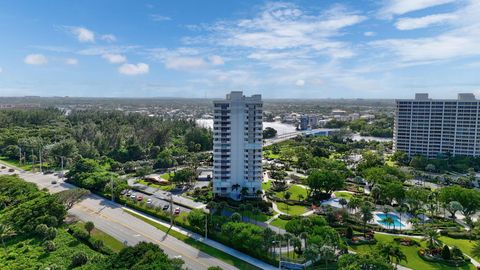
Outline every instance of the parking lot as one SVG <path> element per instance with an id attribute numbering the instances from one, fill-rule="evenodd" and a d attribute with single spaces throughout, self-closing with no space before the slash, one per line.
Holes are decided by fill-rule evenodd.
<path id="1" fill-rule="evenodd" d="M 158 194 L 150 195 L 134 190 L 127 190 L 124 196 L 128 196 L 131 200 L 140 200 L 137 198 L 141 195 L 143 199 L 140 201 L 143 201 L 149 205 L 151 205 L 155 207 L 160 207 L 169 213 L 170 209 L 170 202 L 168 199 L 168 195 L 160 195 Z M 180 209 L 180 212 L 190 212 L 190 209 L 180 205 L 173 203 L 173 211 L 178 208 Z M 164 208 L 164 207 L 168 207 L 169 208 Z"/>

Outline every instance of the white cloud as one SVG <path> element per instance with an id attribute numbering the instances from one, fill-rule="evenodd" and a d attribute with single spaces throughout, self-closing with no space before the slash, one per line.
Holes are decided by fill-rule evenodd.
<path id="1" fill-rule="evenodd" d="M 65 64 L 70 65 L 76 65 L 78 64 L 78 60 L 74 58 L 67 58 L 69 59 L 65 59 Z"/>
<path id="2" fill-rule="evenodd" d="M 47 63 L 48 62 L 47 57 L 41 54 L 30 54 L 26 56 L 24 60 L 25 63 L 31 65 L 42 65 Z"/>
<path id="3" fill-rule="evenodd" d="M 150 17 L 153 21 L 158 21 L 156 22 L 163 21 L 170 21 L 171 19 L 170 17 L 157 14 L 151 14 Z"/>
<path id="4" fill-rule="evenodd" d="M 207 65 L 203 58 L 199 57 L 170 57 L 166 59 L 165 64 L 166 68 L 170 69 L 179 70 L 187 70 L 198 69 L 206 66 Z"/>
<path id="5" fill-rule="evenodd" d="M 455 2 L 455 0 L 389 0 L 385 2 L 386 4 L 380 11 L 381 16 L 391 17 L 393 15 L 399 15 L 403 14 L 432 7 L 446 4 Z"/>
<path id="6" fill-rule="evenodd" d="M 305 81 L 301 79 L 297 80 L 295 84 L 298 86 L 304 86 L 305 85 Z"/>
<path id="7" fill-rule="evenodd" d="M 0 73 L 4 72 L 3 71 L 3 68 L 1 66 L 0 68 Z"/>
<path id="8" fill-rule="evenodd" d="M 209 60 L 212 65 L 222 65 L 224 64 L 224 60 L 221 56 L 217 55 L 212 55 L 208 58 Z"/>
<path id="9" fill-rule="evenodd" d="M 370 31 L 366 31 L 368 32 L 364 32 L 364 36 L 369 37 L 375 36 L 376 34 L 377 33 Z"/>
<path id="10" fill-rule="evenodd" d="M 145 74 L 149 72 L 149 65 L 144 63 L 133 64 L 129 64 L 128 63 L 121 65 L 118 69 L 119 73 L 127 75 L 134 75 Z"/>
<path id="11" fill-rule="evenodd" d="M 116 42 L 117 40 L 116 36 L 112 34 L 106 34 L 104 35 L 103 35 L 99 38 L 102 40 L 109 42 Z"/>
<path id="12" fill-rule="evenodd" d="M 395 24 L 396 28 L 400 30 L 410 30 L 428 27 L 428 26 L 433 25 L 445 23 L 454 20 L 458 17 L 454 14 L 433 14 L 435 15 L 430 15 L 422 17 L 416 18 L 400 18 Z"/>
<path id="13" fill-rule="evenodd" d="M 95 33 L 92 31 L 86 28 L 82 27 L 68 27 L 68 28 L 73 35 L 75 35 L 79 42 L 95 42 Z"/>
<path id="14" fill-rule="evenodd" d="M 110 62 L 115 64 L 122 63 L 126 61 L 126 57 L 120 54 L 112 54 L 106 53 L 108 54 L 103 54 L 102 57 L 103 58 Z"/>
<path id="15" fill-rule="evenodd" d="M 322 14 L 315 16 L 305 14 L 293 4 L 281 3 L 271 3 L 266 5 L 257 17 L 233 22 L 217 24 L 213 28 L 217 35 L 217 39 L 223 44 L 229 46 L 235 46 L 267 50 L 278 50 L 299 48 L 305 46 L 313 48 L 316 45 L 325 41 L 330 37 L 341 34 L 340 31 L 345 28 L 359 23 L 367 18 L 363 16 L 350 13 L 338 6 L 326 11 Z"/>
<path id="16" fill-rule="evenodd" d="M 383 50 L 382 54 L 386 52 L 394 53 L 392 55 L 385 54 L 386 58 L 395 59 L 396 63 L 400 62 L 402 65 L 421 64 L 427 64 L 433 62 L 449 60 L 455 60 L 463 57 L 480 56 L 480 52 L 478 49 L 480 46 L 480 17 L 477 15 L 480 14 L 480 2 L 476 0 L 470 0 L 465 2 L 466 4 L 448 15 L 456 18 L 447 21 L 449 25 L 448 30 L 434 36 L 403 39 L 393 39 L 381 40 L 370 43 L 372 45 Z M 414 26 L 413 24 L 408 26 Z"/>

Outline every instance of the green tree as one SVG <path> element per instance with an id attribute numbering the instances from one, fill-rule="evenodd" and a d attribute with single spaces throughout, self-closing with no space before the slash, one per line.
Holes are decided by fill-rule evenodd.
<path id="1" fill-rule="evenodd" d="M 85 229 L 88 233 L 90 237 L 91 235 L 91 233 L 95 227 L 94 223 L 90 221 L 89 221 L 85 223 L 84 226 Z"/>
<path id="2" fill-rule="evenodd" d="M 0 222 L 0 239 L 5 250 L 6 250 L 5 239 L 14 235 L 15 235 L 15 232 L 12 227 L 8 226 L 10 225 L 2 224 Z"/>
<path id="3" fill-rule="evenodd" d="M 193 209 L 195 210 L 190 211 L 187 217 L 189 224 L 196 228 L 200 230 L 204 230 L 205 225 L 206 215 L 202 210 L 198 209 Z"/>
<path id="4" fill-rule="evenodd" d="M 373 219 L 373 212 L 374 208 L 372 204 L 368 202 L 364 202 L 360 208 L 360 213 L 363 224 L 364 230 L 364 237 L 366 237 L 366 226 L 369 221 Z"/>
<path id="5" fill-rule="evenodd" d="M 274 128 L 268 127 L 266 127 L 263 131 L 263 139 L 267 139 L 274 138 L 276 136 L 277 132 Z"/>
<path id="6" fill-rule="evenodd" d="M 59 202 L 63 204 L 67 210 L 71 209 L 74 205 L 80 201 L 86 196 L 90 194 L 90 191 L 87 190 L 82 188 L 76 188 L 72 189 L 68 189 L 57 193 L 54 195 L 58 198 Z"/>
<path id="7" fill-rule="evenodd" d="M 328 194 L 343 187 L 345 180 L 340 173 L 334 171 L 318 170 L 314 169 L 316 170 L 312 170 L 306 180 L 306 182 L 310 189 L 311 196 L 316 197 L 320 195 L 320 191 Z"/>

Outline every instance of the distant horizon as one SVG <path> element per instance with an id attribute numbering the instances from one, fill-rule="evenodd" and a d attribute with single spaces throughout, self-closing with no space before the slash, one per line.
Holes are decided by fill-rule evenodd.
<path id="1" fill-rule="evenodd" d="M 392 99 L 413 97 L 415 92 L 429 92 L 432 97 L 450 97 L 452 92 L 471 92 L 480 96 L 480 2 L 476 0 L 394 0 L 326 1 L 290 0 L 280 1 L 256 0 L 234 1 L 212 0 L 206 1 L 184 0 L 172 2 L 159 2 L 151 0 L 119 1 L 112 0 L 71 2 L 56 0 L 47 2 L 19 0 L 0 2 L 0 31 L 2 35 L 0 46 L 0 96 L 24 96 L 121 97 L 132 98 L 173 97 L 185 98 L 222 97 L 226 89 L 249 89 L 246 94 L 258 93 L 271 99 L 347 99 L 352 97 L 363 99 Z"/>

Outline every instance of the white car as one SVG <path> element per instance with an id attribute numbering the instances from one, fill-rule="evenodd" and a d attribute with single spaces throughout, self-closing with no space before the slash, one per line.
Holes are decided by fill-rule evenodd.
<path id="1" fill-rule="evenodd" d="M 147 201 L 147 204 L 152 204 L 152 199 L 150 197 Z"/>
<path id="2" fill-rule="evenodd" d="M 130 197 L 130 198 L 135 199 L 136 198 L 136 194 L 132 194 Z"/>

